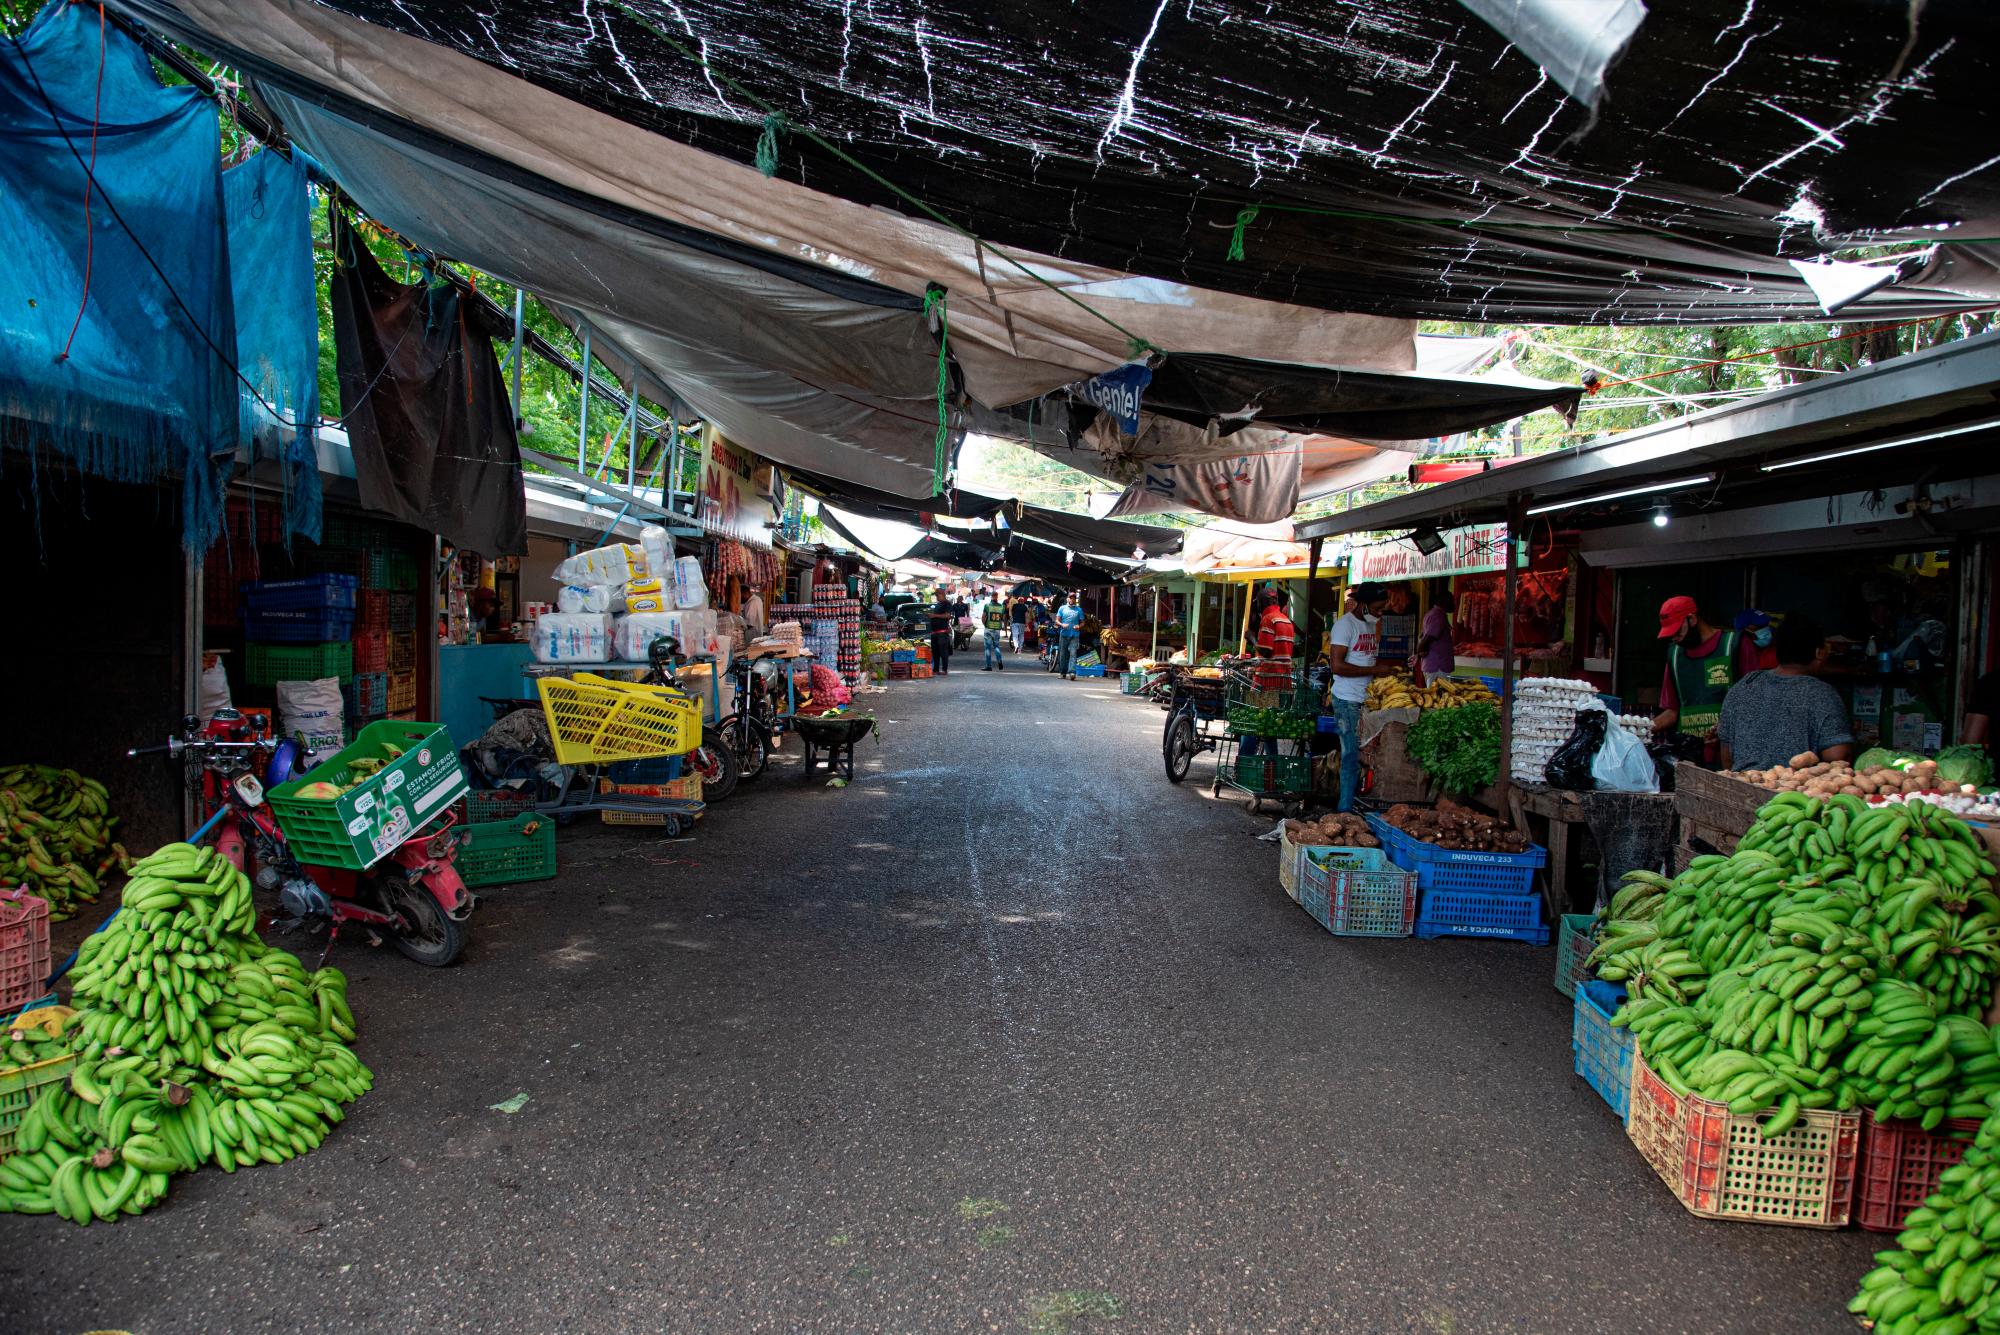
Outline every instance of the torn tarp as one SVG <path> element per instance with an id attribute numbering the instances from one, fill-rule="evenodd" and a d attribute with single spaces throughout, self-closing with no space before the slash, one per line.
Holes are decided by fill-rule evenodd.
<path id="1" fill-rule="evenodd" d="M 329 289 L 344 414 L 363 507 L 397 517 L 488 558 L 527 551 L 525 497 L 511 405 L 491 344 L 509 331 L 484 324 L 483 311 L 449 283 L 402 285 L 390 277 L 335 209 L 331 228 L 336 263 Z"/>

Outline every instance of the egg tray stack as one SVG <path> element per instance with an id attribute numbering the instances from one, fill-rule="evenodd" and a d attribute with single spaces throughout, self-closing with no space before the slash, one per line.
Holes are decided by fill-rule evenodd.
<path id="1" fill-rule="evenodd" d="M 1599 688 L 1585 680 L 1529 676 L 1515 681 L 1512 711 L 1512 740 L 1511 773 L 1515 780 L 1539 783 L 1546 782 L 1545 766 L 1574 730 L 1579 707 L 1597 700 Z"/>
<path id="2" fill-rule="evenodd" d="M 862 605 L 859 600 L 846 596 L 843 590 L 837 588 L 815 589 L 813 595 L 815 609 L 821 618 L 832 616 L 838 620 L 838 657 L 837 670 L 849 687 L 859 683 L 863 676 L 860 640 Z"/>

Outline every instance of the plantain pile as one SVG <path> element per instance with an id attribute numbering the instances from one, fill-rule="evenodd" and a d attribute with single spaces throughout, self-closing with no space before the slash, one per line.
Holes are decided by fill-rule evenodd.
<path id="1" fill-rule="evenodd" d="M 1995 870 L 1975 832 L 1944 810 L 1922 803 L 1872 809 L 1851 794 L 1826 800 L 1785 792 L 1767 803 L 1733 855 L 1697 857 L 1679 878 L 1632 872 L 1610 903 L 1591 962 L 1602 978 L 1625 983 L 1628 1000 L 1613 1021 L 1630 1028 L 1649 1066 L 1674 1090 L 1724 1103 L 1740 1114 L 1775 1110 L 1760 1128 L 1766 1139 L 1784 1134 L 1808 1108 L 1870 1109 L 1879 1119 L 1917 1121 L 1929 1130 L 1949 1118 L 1983 1115 L 1988 1096 L 2000 1090 L 2000 1051 L 1979 1015 L 1990 995 L 2000 951 L 2000 900 L 1992 891 Z"/>
<path id="2" fill-rule="evenodd" d="M 1375 710 L 1403 708 L 1436 709 L 1471 703 L 1493 703 L 1496 698 L 1484 685 L 1443 676 L 1433 677 L 1425 686 L 1417 687 L 1409 676 L 1398 674 L 1371 679 L 1364 703 L 1366 709 Z"/>
<path id="3" fill-rule="evenodd" d="M 1865 1276 L 1848 1310 L 1872 1323 L 1877 1335 L 1963 1335 L 2000 1329 L 2000 1113 L 1989 1112 L 1960 1163 L 1943 1171 L 1936 1192 L 1907 1216 L 1894 1248 L 1875 1253 L 1878 1267 Z"/>
<path id="4" fill-rule="evenodd" d="M 73 916 L 79 903 L 95 902 L 105 875 L 130 863 L 124 847 L 111 839 L 117 818 L 109 814 L 105 786 L 74 771 L 42 765 L 19 764 L 0 770 L 0 878 L 10 885 L 24 885 L 50 905 L 50 919 L 60 921 Z"/>
<path id="5" fill-rule="evenodd" d="M 16 1154 L 0 1163 L 0 1210 L 56 1214 L 80 1225 L 141 1211 L 164 1196 L 169 1176 L 213 1161 L 227 1171 L 258 1162 L 279 1163 L 316 1147 L 373 1079 L 346 1045 L 356 1035 L 341 973 L 329 968 L 309 973 L 290 952 L 266 946 L 256 935 L 249 880 L 212 849 L 176 843 L 133 865 L 118 917 L 83 945 L 72 975 L 77 1013 L 67 1030 L 79 1053 L 68 1083 L 43 1092 L 17 1127 Z"/>

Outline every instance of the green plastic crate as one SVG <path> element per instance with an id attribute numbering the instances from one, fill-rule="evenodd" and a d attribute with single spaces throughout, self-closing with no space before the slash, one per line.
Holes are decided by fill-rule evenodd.
<path id="1" fill-rule="evenodd" d="M 1578 984 L 1591 976 L 1587 961 L 1595 946 L 1594 935 L 1596 920 L 1595 914 L 1563 914 L 1560 918 L 1558 948 L 1554 986 L 1564 996 L 1574 998 Z"/>
<path id="2" fill-rule="evenodd" d="M 1306 791 L 1311 780 L 1310 758 L 1303 756 L 1276 756 L 1265 754 L 1239 755 L 1234 764 L 1234 782 L 1236 786 L 1255 793 L 1297 793 Z"/>
<path id="3" fill-rule="evenodd" d="M 354 677 L 352 642 L 337 641 L 317 644 L 298 645 L 251 643 L 247 645 L 245 676 L 247 683 L 254 686 L 273 686 L 282 681 L 309 681 L 332 677 L 346 683 Z"/>
<path id="4" fill-rule="evenodd" d="M 363 727 L 354 742 L 305 775 L 270 789 L 266 797 L 297 858 L 303 863 L 361 869 L 373 865 L 467 794 L 469 788 L 447 729 L 438 723 L 386 720 Z M 362 783 L 330 800 L 298 797 L 305 785 L 322 781 L 343 784 L 350 779 L 352 761 L 388 758 L 388 745 L 402 748 L 402 754 Z"/>
<path id="5" fill-rule="evenodd" d="M 547 814 L 528 812 L 507 820 L 478 823 L 468 826 L 454 864 L 466 886 L 475 888 L 499 884 L 549 879 L 557 874 L 555 823 Z"/>

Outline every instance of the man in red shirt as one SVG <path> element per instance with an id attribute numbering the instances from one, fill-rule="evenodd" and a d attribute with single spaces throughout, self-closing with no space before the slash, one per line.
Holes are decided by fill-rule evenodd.
<path id="1" fill-rule="evenodd" d="M 1257 625 L 1256 652 L 1258 661 L 1252 670 L 1251 679 L 1255 692 L 1250 699 L 1259 708 L 1275 707 L 1281 702 L 1283 692 L 1293 685 L 1293 664 L 1296 642 L 1296 627 L 1286 612 L 1280 594 L 1267 590 L 1258 595 L 1253 607 Z M 1254 755 L 1266 750 L 1277 754 L 1277 739 L 1250 736 L 1243 739 L 1239 754 Z"/>
<path id="2" fill-rule="evenodd" d="M 1665 601 L 1660 610 L 1660 639 L 1669 642 L 1658 711 L 1652 725 L 1652 732 L 1706 740 L 1717 727 L 1725 692 L 1746 672 L 1755 669 L 1755 648 L 1749 637 L 1732 630 L 1725 631 L 1705 621 L 1693 597 L 1675 596 Z"/>

